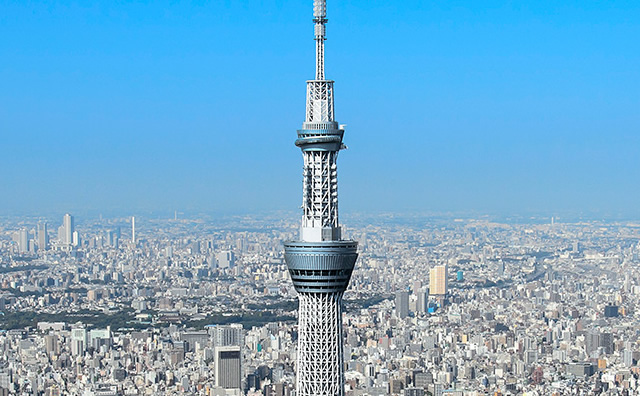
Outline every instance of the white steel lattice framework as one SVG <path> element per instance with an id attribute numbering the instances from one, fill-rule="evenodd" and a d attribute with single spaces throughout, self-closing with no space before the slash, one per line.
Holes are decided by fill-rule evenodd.
<path id="1" fill-rule="evenodd" d="M 299 298 L 299 328 L 305 331 L 300 330 L 299 339 L 297 382 L 297 395 L 344 395 L 343 353 L 341 307 L 342 293 L 337 293 L 309 293 L 301 294 Z"/>
<path id="2" fill-rule="evenodd" d="M 324 66 L 324 50 L 326 15 L 326 0 L 314 0 L 314 13 L 316 52 L 316 78 L 307 82 L 306 114 L 302 129 L 298 131 L 297 146 L 301 148 L 304 162 L 303 173 L 303 196 L 300 240 L 285 242 L 285 258 L 293 284 L 299 294 L 299 331 L 296 387 L 298 396 L 344 396 L 344 373 L 342 319 L 342 296 L 348 285 L 357 257 L 357 241 L 343 240 L 338 219 L 337 166 L 338 152 L 345 147 L 342 142 L 344 130 L 335 120 L 333 81 L 325 79 Z"/>

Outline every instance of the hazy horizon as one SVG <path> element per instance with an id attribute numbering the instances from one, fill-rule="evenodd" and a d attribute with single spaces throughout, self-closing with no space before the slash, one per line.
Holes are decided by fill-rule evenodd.
<path id="1" fill-rule="evenodd" d="M 430 212 L 354 211 L 342 211 L 340 222 L 346 228 L 374 225 L 381 226 L 392 224 L 414 226 L 420 225 L 451 224 L 459 222 L 483 222 L 513 224 L 549 224 L 553 221 L 556 225 L 586 223 L 600 223 L 614 225 L 625 224 L 629 226 L 637 223 L 640 227 L 640 216 L 628 216 L 620 213 L 592 212 L 537 213 L 533 212 L 508 213 L 467 211 Z M 108 223 L 115 221 L 130 223 L 131 217 L 136 217 L 138 227 L 145 227 L 146 222 L 173 221 L 174 217 L 179 221 L 225 224 L 239 221 L 260 224 L 267 222 L 273 225 L 299 221 L 301 212 L 297 210 L 247 211 L 224 211 L 210 212 L 203 211 L 135 210 L 91 210 L 51 211 L 37 211 L 0 214 L 0 222 L 11 223 L 34 226 L 39 222 L 47 222 L 51 227 L 61 223 L 63 215 L 67 213 L 73 215 L 77 225 L 90 224 L 101 221 Z"/>

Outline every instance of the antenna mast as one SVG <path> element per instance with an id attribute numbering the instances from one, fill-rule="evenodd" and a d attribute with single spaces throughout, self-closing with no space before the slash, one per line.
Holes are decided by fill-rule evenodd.
<path id="1" fill-rule="evenodd" d="M 325 80 L 324 67 L 324 42 L 326 39 L 326 24 L 328 20 L 326 18 L 326 0 L 314 0 L 314 17 L 315 29 L 316 51 L 316 76 L 315 80 Z"/>

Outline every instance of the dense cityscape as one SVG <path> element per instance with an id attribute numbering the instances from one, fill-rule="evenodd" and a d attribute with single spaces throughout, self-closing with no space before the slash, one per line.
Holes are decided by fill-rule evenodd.
<path id="1" fill-rule="evenodd" d="M 3 218 L 0 228 L 0 351 L 0 395 L 135 395 L 139 394 L 254 395 L 294 395 L 297 348 L 297 298 L 283 259 L 282 242 L 296 237 L 300 224 L 291 216 L 209 218 L 202 217 L 160 219 L 151 217 L 92 218 L 67 215 L 54 218 Z M 388 216 L 350 218 L 342 234 L 359 241 L 359 258 L 346 294 L 343 322 L 346 395 L 553 395 L 576 394 L 637 395 L 640 353 L 638 326 L 640 223 L 541 219 L 501 221 L 485 218 L 406 217 Z"/>
<path id="2" fill-rule="evenodd" d="M 307 0 L 305 15 L 299 2 L 15 2 L 2 6 L 3 63 L 1 171 L 0 218 L 0 396 L 384 396 L 640 396 L 640 222 L 638 218 L 638 98 L 635 5 L 630 2 L 491 2 L 335 2 L 335 13 L 327 14 L 327 0 Z M 350 143 L 356 148 L 344 176 L 349 212 L 338 214 L 338 157 Z M 301 87 L 306 79 L 304 118 L 294 134 L 293 115 L 294 76 Z M 296 169 L 301 170 L 301 209 L 293 215 L 288 191 Z M 329 16 L 339 22 L 335 49 L 325 54 Z M 333 75 L 344 82 L 344 102 L 336 107 Z M 339 108 L 354 122 L 354 134 L 335 117 Z M 284 148 L 282 130 L 290 127 L 290 147 Z M 294 144 L 303 160 L 290 161 Z M 156 208 L 184 208 L 169 214 Z"/>

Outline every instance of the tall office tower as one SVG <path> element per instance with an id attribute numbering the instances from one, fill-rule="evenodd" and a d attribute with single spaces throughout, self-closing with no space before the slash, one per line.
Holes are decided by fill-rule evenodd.
<path id="1" fill-rule="evenodd" d="M 406 291 L 397 291 L 396 294 L 395 300 L 396 316 L 402 319 L 407 317 L 409 313 L 409 293 Z"/>
<path id="2" fill-rule="evenodd" d="M 72 244 L 75 248 L 76 247 L 81 245 L 81 239 L 79 234 L 78 231 L 74 231 L 72 234 Z"/>
<path id="3" fill-rule="evenodd" d="M 38 249 L 42 251 L 47 250 L 49 242 L 48 234 L 47 229 L 47 224 L 46 222 L 44 223 L 38 223 L 37 228 L 37 233 Z"/>
<path id="4" fill-rule="evenodd" d="M 69 214 L 65 214 L 63 218 L 63 225 L 65 229 L 64 239 L 64 243 L 67 244 L 71 244 L 73 243 L 74 223 L 74 217 Z"/>
<path id="5" fill-rule="evenodd" d="M 59 348 L 58 339 L 57 335 L 54 334 L 44 335 L 45 347 L 45 351 L 50 355 L 59 353 Z"/>
<path id="6" fill-rule="evenodd" d="M 13 239 L 14 241 L 17 245 L 19 253 L 25 253 L 29 251 L 29 234 L 27 229 L 26 228 L 22 228 L 13 235 Z"/>
<path id="7" fill-rule="evenodd" d="M 344 375 L 342 313 L 342 296 L 348 285 L 357 257 L 357 242 L 342 239 L 338 218 L 337 171 L 337 153 L 345 147 L 342 142 L 344 130 L 335 120 L 333 81 L 325 79 L 324 66 L 324 50 L 326 15 L 326 0 L 314 0 L 314 15 L 316 51 L 316 74 L 314 80 L 307 81 L 306 117 L 295 144 L 301 148 L 304 160 L 303 171 L 303 211 L 299 241 L 285 241 L 285 259 L 295 288 L 299 295 L 299 314 L 296 388 L 298 396 L 333 395 L 344 395 Z"/>
<path id="8" fill-rule="evenodd" d="M 428 295 L 427 291 L 423 288 L 422 288 L 416 293 L 417 297 L 416 310 L 419 313 L 423 313 L 421 314 L 427 313 L 428 309 Z"/>
<path id="9" fill-rule="evenodd" d="M 435 295 L 442 296 L 446 295 L 448 287 L 447 271 L 448 269 L 446 264 L 431 268 L 430 272 L 429 295 Z"/>
<path id="10" fill-rule="evenodd" d="M 71 330 L 71 352 L 72 356 L 82 355 L 85 351 L 87 347 L 87 333 L 86 329 L 82 328 L 75 328 Z"/>
<path id="11" fill-rule="evenodd" d="M 133 217 L 131 218 L 132 234 L 132 243 L 135 245 L 136 242 L 135 217 Z"/>
<path id="12" fill-rule="evenodd" d="M 243 328 L 241 324 L 232 324 L 228 325 L 217 325 L 210 329 L 209 331 L 212 335 L 214 339 L 214 346 L 220 347 L 223 346 L 241 346 L 244 344 L 243 333 Z"/>
<path id="13" fill-rule="evenodd" d="M 216 372 L 215 373 L 215 381 L 216 385 L 225 389 L 241 389 L 241 346 L 225 346 L 223 347 L 215 347 L 215 352 L 214 363 Z"/>
<path id="14" fill-rule="evenodd" d="M 59 242 L 63 245 L 69 246 L 73 244 L 74 222 L 74 218 L 69 214 L 65 214 L 63 218 L 63 224 L 59 227 L 58 232 L 58 236 Z"/>
<path id="15" fill-rule="evenodd" d="M 229 268 L 233 268 L 235 263 L 235 256 L 232 251 L 226 250 L 227 251 L 222 251 L 220 252 L 216 255 L 217 267 L 221 269 Z"/>

